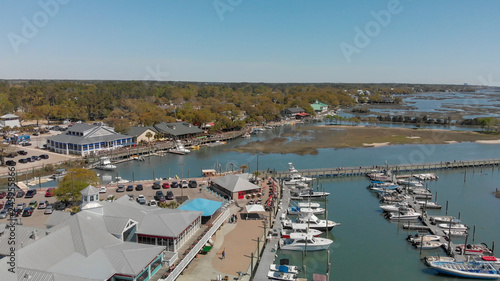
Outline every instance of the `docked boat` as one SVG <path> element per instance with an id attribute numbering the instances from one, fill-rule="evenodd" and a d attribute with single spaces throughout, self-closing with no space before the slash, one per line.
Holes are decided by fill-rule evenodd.
<path id="1" fill-rule="evenodd" d="M 397 212 L 393 212 L 389 213 L 386 215 L 388 219 L 393 220 L 414 220 L 418 219 L 421 215 L 421 213 L 417 212 L 416 211 L 412 209 L 408 209 L 408 210 L 399 211 Z"/>
<path id="2" fill-rule="evenodd" d="M 448 229 L 444 230 L 443 229 L 443 233 L 447 236 L 462 237 L 469 235 L 467 234 L 469 233 L 465 230 L 453 230 L 449 231 Z"/>
<path id="3" fill-rule="evenodd" d="M 283 181 L 283 184 L 287 186 L 295 186 L 301 184 L 307 184 L 313 180 L 312 178 L 302 176 L 298 171 L 293 165 L 292 163 L 288 163 L 289 165 L 289 171 L 290 175 L 287 179 Z"/>
<path id="4" fill-rule="evenodd" d="M 401 180 L 397 180 L 397 183 L 404 186 L 415 187 L 423 187 L 423 185 L 420 181 L 416 180 L 406 179 L 399 179 Z"/>
<path id="5" fill-rule="evenodd" d="M 328 196 L 331 193 L 326 192 L 314 191 L 311 189 L 307 190 L 302 190 L 294 194 L 291 198 L 291 199 L 296 200 L 318 199 L 320 199 Z"/>
<path id="6" fill-rule="evenodd" d="M 438 272 L 442 274 L 467 278 L 480 279 L 490 279 L 492 280 L 500 278 L 500 273 L 498 269 L 491 263 L 481 263 L 473 261 L 472 262 L 462 261 L 430 261 L 429 266 L 434 269 Z"/>
<path id="7" fill-rule="evenodd" d="M 303 207 L 299 207 L 291 206 L 293 207 L 289 207 L 287 211 L 289 215 L 297 215 L 301 213 L 312 212 L 310 213 L 317 214 L 321 214 L 325 213 L 325 209 L 320 207 L 316 208 Z"/>
<path id="8" fill-rule="evenodd" d="M 441 223 L 450 223 L 450 222 L 454 223 L 458 223 L 462 222 L 458 219 L 452 216 L 430 216 L 429 218 L 431 222 L 436 224 Z"/>
<path id="9" fill-rule="evenodd" d="M 486 244 L 482 243 L 480 244 L 466 244 L 468 245 L 461 244 L 456 246 L 455 251 L 461 254 L 472 255 L 492 255 L 492 251 Z"/>
<path id="10" fill-rule="evenodd" d="M 437 241 L 441 239 L 442 237 L 442 236 L 430 234 L 425 234 L 427 235 L 418 235 L 412 236 L 414 235 L 409 235 L 407 238 L 408 241 L 412 243 L 420 243 L 420 241 Z"/>
<path id="11" fill-rule="evenodd" d="M 465 225 L 460 223 L 440 223 L 442 224 L 438 224 L 438 227 L 448 230 L 455 230 L 464 231 L 468 230 L 468 226 Z"/>
<path id="12" fill-rule="evenodd" d="M 296 274 L 283 272 L 279 271 L 269 271 L 267 276 L 268 276 L 269 279 L 276 280 L 295 281 L 296 279 Z"/>
<path id="13" fill-rule="evenodd" d="M 423 207 L 427 209 L 441 209 L 442 207 L 441 205 L 435 202 L 429 201 L 417 201 L 415 202 L 419 204 Z"/>
<path id="14" fill-rule="evenodd" d="M 396 189 L 400 186 L 391 182 L 374 181 L 373 180 L 369 186 L 369 189 L 372 190 L 376 191 L 383 190 L 391 190 Z"/>
<path id="15" fill-rule="evenodd" d="M 283 265 L 271 264 L 270 266 L 270 270 L 273 271 L 287 272 L 289 273 L 298 274 L 299 270 L 298 266 L 288 265 Z"/>
<path id="16" fill-rule="evenodd" d="M 184 155 L 191 152 L 189 149 L 185 148 L 185 147 L 180 140 L 176 140 L 175 143 L 175 148 L 170 149 L 169 152 L 175 154 Z"/>
<path id="17" fill-rule="evenodd" d="M 317 237 L 323 233 L 323 232 L 317 229 L 315 229 L 309 228 L 307 224 L 301 223 L 292 223 L 291 228 L 286 228 L 282 229 L 281 234 L 282 238 L 290 238 L 291 233 L 301 233 L 311 235 L 314 237 Z"/>
<path id="18" fill-rule="evenodd" d="M 114 164 L 113 166 L 109 157 L 102 157 L 99 159 L 99 163 L 96 166 L 97 169 L 99 169 L 107 171 L 112 171 L 116 169 L 116 167 Z"/>
<path id="19" fill-rule="evenodd" d="M 380 205 L 380 208 L 385 212 L 394 212 L 401 211 L 409 209 L 409 206 L 407 202 L 405 201 L 401 202 L 400 202 L 392 204 L 386 204 Z"/>
<path id="20" fill-rule="evenodd" d="M 290 239 L 280 239 L 280 247 L 282 250 L 301 251 L 315 251 L 324 250 L 328 249 L 333 242 L 333 240 L 324 238 L 319 238 L 299 233 L 296 233 L 291 235 Z"/>
<path id="21" fill-rule="evenodd" d="M 329 232 L 331 230 L 336 226 L 340 226 L 342 224 L 329 220 L 322 220 L 317 218 L 314 214 L 310 213 L 306 213 L 302 215 L 301 216 L 300 214 L 296 221 L 297 222 L 293 222 L 289 219 L 282 220 L 283 228 L 293 228 L 293 224 L 299 223 L 300 224 L 306 224 L 311 229 L 316 229 L 321 231 L 325 231 L 327 228 Z"/>
<path id="22" fill-rule="evenodd" d="M 436 241 L 423 241 L 421 242 L 417 240 L 412 244 L 416 247 L 420 249 L 428 250 L 431 249 L 436 249 L 442 246 L 443 244 L 442 242 Z"/>
<path id="23" fill-rule="evenodd" d="M 424 263 L 429 266 L 431 262 L 438 261 L 450 262 L 454 262 L 456 261 L 455 258 L 446 256 L 441 256 L 437 255 L 439 256 L 426 256 L 424 259 Z"/>

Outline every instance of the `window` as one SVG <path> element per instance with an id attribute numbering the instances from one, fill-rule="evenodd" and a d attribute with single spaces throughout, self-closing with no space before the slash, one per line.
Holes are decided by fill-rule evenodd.
<path id="1" fill-rule="evenodd" d="M 93 150 L 94 148 L 94 144 L 89 144 L 88 146 L 89 150 Z"/>
<path id="2" fill-rule="evenodd" d="M 94 201 L 94 196 L 92 194 L 90 197 L 90 202 Z"/>

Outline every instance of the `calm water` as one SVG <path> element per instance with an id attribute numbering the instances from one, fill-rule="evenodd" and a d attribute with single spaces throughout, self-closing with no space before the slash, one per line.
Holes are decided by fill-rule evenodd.
<path id="1" fill-rule="evenodd" d="M 205 147 L 184 156 L 168 155 L 161 157 L 151 157 L 142 162 L 137 161 L 119 164 L 116 171 L 101 174 L 111 176 L 119 176 L 131 180 L 148 179 L 162 177 L 201 176 L 201 169 L 219 169 L 224 171 L 244 165 L 249 166 L 251 171 L 267 169 L 286 170 L 289 162 L 293 162 L 297 169 L 375 165 L 413 163 L 500 158 L 500 145 L 490 145 L 471 143 L 465 143 L 445 145 L 407 145 L 372 148 L 340 149 L 321 149 L 317 155 L 271 154 L 260 156 L 230 151 L 235 146 L 280 135 L 293 129 L 293 127 L 284 127 L 262 133 L 249 139 L 239 139 L 222 146 L 214 147 Z M 330 250 L 331 268 L 332 274 L 330 280 L 456 280 L 448 277 L 437 276 L 420 261 L 418 251 L 405 241 L 408 232 L 383 218 L 377 198 L 365 188 L 369 182 L 363 177 L 355 177 L 321 181 L 323 188 L 332 193 L 327 204 L 330 219 L 341 222 L 341 226 L 335 228 L 329 235 L 335 241 Z M 464 171 L 455 170 L 437 172 L 440 178 L 438 182 L 430 182 L 428 187 L 438 194 L 438 200 L 443 206 L 449 201 L 449 214 L 458 216 L 459 211 L 463 222 L 471 226 L 476 225 L 476 242 L 486 242 L 489 246 L 493 240 L 500 244 L 500 200 L 491 195 L 495 188 L 500 188 L 500 173 L 497 169 L 468 169 L 467 180 L 464 184 Z M 327 251 L 308 254 L 305 260 L 308 275 L 311 279 L 312 273 L 323 273 L 326 269 Z M 298 265 L 302 264 L 302 255 L 288 251 L 284 256 L 291 259 L 291 263 Z M 433 250 L 424 254 L 445 254 L 440 250 Z M 445 214 L 444 210 L 430 211 L 431 214 Z"/>

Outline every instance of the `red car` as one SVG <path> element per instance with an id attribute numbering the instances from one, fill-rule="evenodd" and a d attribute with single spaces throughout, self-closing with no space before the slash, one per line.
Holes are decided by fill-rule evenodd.
<path id="1" fill-rule="evenodd" d="M 166 189 L 170 188 L 170 184 L 167 182 L 166 182 L 162 184 L 162 186 L 165 190 Z"/>
<path id="2" fill-rule="evenodd" d="M 3 191 L 1 192 L 0 193 L 0 199 L 3 199 L 6 195 L 7 197 L 7 193 Z"/>
<path id="3" fill-rule="evenodd" d="M 50 197 L 54 196 L 54 188 L 51 188 L 47 189 L 46 194 L 45 192 L 45 197 Z"/>

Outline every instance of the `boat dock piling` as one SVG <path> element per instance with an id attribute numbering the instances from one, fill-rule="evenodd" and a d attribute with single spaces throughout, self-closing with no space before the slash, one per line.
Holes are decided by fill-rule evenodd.
<path id="1" fill-rule="evenodd" d="M 449 161 L 433 163 L 404 164 L 394 165 L 370 166 L 346 167 L 327 168 L 315 169 L 309 169 L 297 170 L 301 175 L 320 178 L 355 176 L 363 176 L 375 170 L 384 170 L 391 171 L 397 177 L 403 173 L 424 172 L 439 170 L 471 168 L 473 169 L 478 168 L 480 169 L 488 167 L 492 168 L 499 167 L 500 169 L 500 159 L 486 159 L 484 160 L 473 160 L 453 161 Z M 289 171 L 276 171 L 274 174 L 275 177 L 280 178 L 286 177 L 290 174 Z"/>

